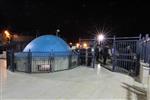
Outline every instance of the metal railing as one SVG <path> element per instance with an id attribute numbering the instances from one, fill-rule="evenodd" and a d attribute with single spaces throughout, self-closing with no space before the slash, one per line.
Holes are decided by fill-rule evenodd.
<path id="1" fill-rule="evenodd" d="M 69 69 L 76 67 L 78 64 L 78 54 L 74 52 L 29 52 L 23 52 L 15 53 L 11 50 L 12 51 L 8 51 L 7 56 L 7 66 L 13 71 L 20 71 L 29 73 L 40 72 L 50 72 Z"/>

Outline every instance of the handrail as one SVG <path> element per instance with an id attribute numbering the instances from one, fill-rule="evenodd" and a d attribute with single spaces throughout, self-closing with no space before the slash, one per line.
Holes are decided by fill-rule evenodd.
<path id="1" fill-rule="evenodd" d="M 140 39 L 140 37 L 115 37 L 115 39 Z M 114 37 L 107 37 L 104 39 L 114 39 Z M 79 39 L 82 40 L 86 40 L 84 41 L 89 40 L 97 40 L 95 39 Z"/>

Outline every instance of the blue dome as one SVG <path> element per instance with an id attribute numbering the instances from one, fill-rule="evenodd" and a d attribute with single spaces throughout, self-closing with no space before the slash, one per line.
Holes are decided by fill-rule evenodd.
<path id="1" fill-rule="evenodd" d="M 32 52 L 66 52 L 66 53 L 71 51 L 70 47 L 69 47 L 65 41 L 58 37 L 53 35 L 43 35 L 45 36 L 41 36 L 33 40 L 24 48 L 23 52 L 29 52 L 29 50 Z"/>

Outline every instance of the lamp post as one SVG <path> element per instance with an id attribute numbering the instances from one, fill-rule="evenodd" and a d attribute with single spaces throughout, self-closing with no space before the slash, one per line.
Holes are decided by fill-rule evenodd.
<path id="1" fill-rule="evenodd" d="M 93 59 L 93 63 L 92 67 L 94 68 L 95 67 L 95 63 L 96 57 L 95 59 L 96 53 L 95 55 L 96 52 L 95 51 L 97 44 L 97 40 L 99 44 L 100 43 L 103 41 L 104 41 L 105 37 L 103 34 L 99 34 L 96 38 L 95 36 L 94 43 L 92 51 Z"/>
<path id="2" fill-rule="evenodd" d="M 60 31 L 60 29 L 57 29 L 56 32 L 56 36 L 58 36 L 58 34 Z"/>
<path id="3" fill-rule="evenodd" d="M 100 47 L 102 46 L 102 42 L 104 41 L 105 37 L 103 34 L 99 34 L 97 37 L 97 40 Z"/>
<path id="4" fill-rule="evenodd" d="M 95 48 L 97 44 L 96 41 L 96 37 L 94 40 L 94 44 L 92 50 L 92 57 L 93 55 L 92 64 L 93 69 L 95 66 Z"/>

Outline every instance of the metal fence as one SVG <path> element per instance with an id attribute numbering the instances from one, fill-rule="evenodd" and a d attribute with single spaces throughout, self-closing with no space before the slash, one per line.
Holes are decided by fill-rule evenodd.
<path id="1" fill-rule="evenodd" d="M 20 71 L 29 73 L 46 72 L 51 72 L 63 70 L 70 69 L 76 67 L 78 64 L 78 54 L 74 52 L 43 52 L 23 52 L 15 53 L 11 50 L 12 51 L 8 51 L 7 56 L 7 60 L 8 60 L 7 64 L 8 68 L 12 70 L 13 71 Z"/>
<path id="2" fill-rule="evenodd" d="M 107 68 L 107 66 L 110 70 L 114 71 L 125 72 L 130 73 L 130 72 L 135 75 L 138 75 L 139 73 L 140 64 L 139 47 L 140 36 L 138 37 L 117 37 L 113 36 L 115 37 L 107 37 L 105 40 L 98 43 L 96 39 L 80 39 L 79 42 L 81 44 L 85 43 L 89 44 L 90 48 L 93 48 L 94 50 L 93 54 L 86 49 L 80 51 L 80 54 L 81 64 L 89 65 L 88 64 L 90 61 L 90 64 L 95 65 L 96 61 L 100 61 L 100 62 L 103 66 Z M 108 48 L 108 52 L 109 50 L 111 53 L 111 55 L 107 54 L 106 53 L 107 50 L 103 48 Z M 106 59 L 108 59 L 106 64 L 103 65 L 103 63 L 105 63 L 104 59 L 108 58 Z M 97 53 L 97 48 L 99 49 Z M 103 52 L 100 52 L 100 48 L 101 50 Z M 98 57 L 102 57 L 102 61 L 101 58 Z M 104 56 L 107 55 L 107 57 Z"/>
<path id="3" fill-rule="evenodd" d="M 133 39 L 132 38 L 128 38 L 119 40 L 115 40 L 114 44 L 114 48 L 113 63 L 114 69 L 115 71 L 128 72 L 133 75 L 138 75 L 139 73 L 140 64 L 138 63 L 140 63 L 138 50 L 139 46 L 138 45 L 139 41 L 139 37 Z"/>

